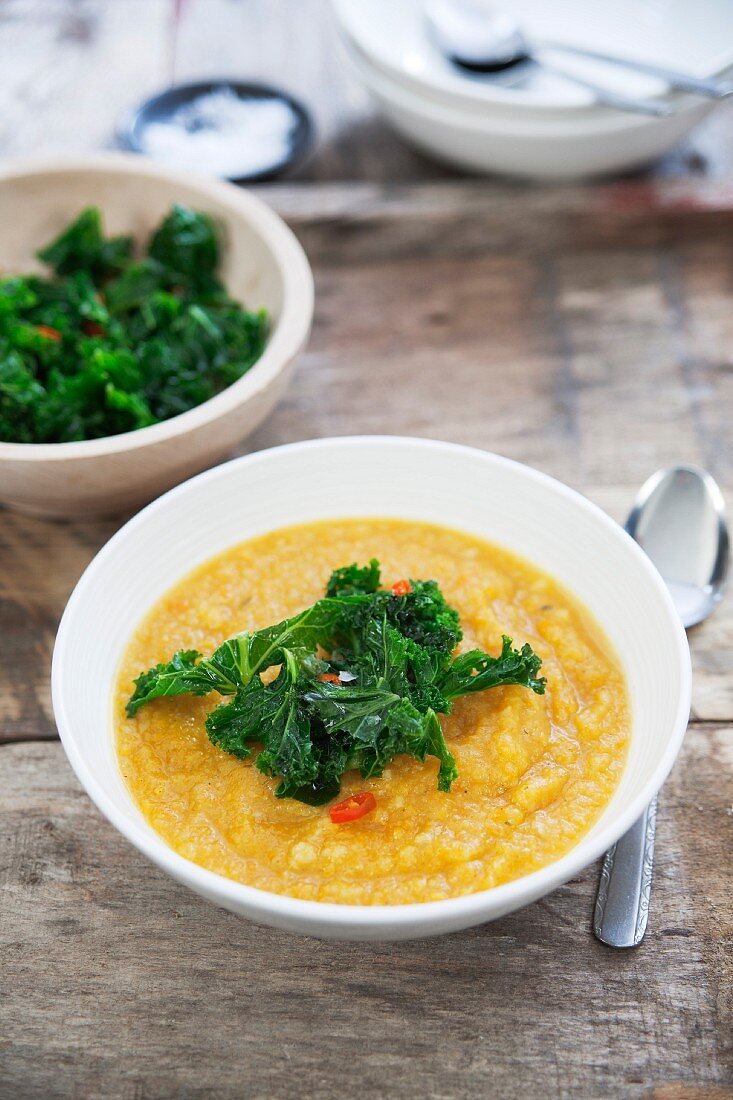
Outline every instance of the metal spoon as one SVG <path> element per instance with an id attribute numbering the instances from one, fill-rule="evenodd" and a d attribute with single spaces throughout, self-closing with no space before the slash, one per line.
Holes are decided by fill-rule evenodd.
<path id="1" fill-rule="evenodd" d="M 615 64 L 664 80 L 670 87 L 714 98 L 723 98 L 733 94 L 733 82 L 708 80 L 681 73 L 656 65 L 580 47 L 547 41 L 529 41 L 512 15 L 468 0 L 428 0 L 425 11 L 428 26 L 438 47 L 455 65 L 474 73 L 497 74 L 516 67 L 522 78 L 526 75 L 528 63 L 539 65 L 593 91 L 597 102 L 622 109 L 660 116 L 672 114 L 672 106 L 653 99 L 627 96 L 610 90 L 564 69 L 559 69 L 536 56 L 536 50 L 547 49 Z"/>
<path id="2" fill-rule="evenodd" d="M 729 562 L 729 539 L 724 502 L 718 485 L 709 473 L 697 467 L 682 465 L 658 471 L 642 486 L 626 523 L 626 529 L 648 554 L 665 580 L 684 627 L 688 629 L 705 619 L 722 599 Z M 606 854 L 601 873 L 593 920 L 593 930 L 598 939 L 609 946 L 623 948 L 637 946 L 643 939 L 647 923 L 652 873 L 657 800 L 656 796 L 639 820 Z"/>

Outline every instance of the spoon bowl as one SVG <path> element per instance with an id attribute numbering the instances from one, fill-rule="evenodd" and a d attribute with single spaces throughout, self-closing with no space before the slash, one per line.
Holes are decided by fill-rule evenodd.
<path id="1" fill-rule="evenodd" d="M 690 465 L 679 465 L 658 471 L 642 486 L 626 523 L 626 530 L 642 547 L 654 563 L 666 582 L 685 629 L 696 625 L 709 615 L 721 600 L 727 576 L 729 557 L 729 538 L 724 501 L 717 483 L 704 469 Z"/>
<path id="2" fill-rule="evenodd" d="M 468 3 L 457 4 L 454 0 L 430 0 L 425 10 L 428 25 L 439 48 L 456 64 L 469 70 L 487 73 L 500 72 L 508 67 L 529 60 L 530 54 L 529 44 L 517 20 L 509 12 Z"/>

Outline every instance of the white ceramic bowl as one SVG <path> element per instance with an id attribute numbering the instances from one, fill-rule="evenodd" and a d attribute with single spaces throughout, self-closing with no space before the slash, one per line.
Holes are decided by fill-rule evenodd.
<path id="1" fill-rule="evenodd" d="M 451 931 L 499 917 L 532 901 L 578 873 L 624 833 L 663 783 L 679 749 L 689 715 L 691 673 L 687 640 L 664 584 L 644 554 L 625 532 L 585 498 L 545 475 L 496 455 L 454 445 L 411 438 L 349 437 L 294 444 L 246 456 L 207 472 L 174 489 L 139 513 L 112 538 L 86 570 L 69 600 L 56 640 L 52 678 L 54 712 L 65 749 L 77 776 L 101 811 L 132 844 L 168 873 L 211 901 L 262 923 L 305 934 L 367 940 L 410 938 Z M 596 825 L 567 855 L 543 869 L 488 891 L 449 900 L 398 906 L 353 906 L 297 900 L 244 886 L 199 867 L 172 851 L 146 822 L 126 789 L 116 758 L 111 723 L 111 701 L 116 670 L 129 637 L 150 606 L 190 569 L 231 545 L 280 526 L 323 518 L 354 516 L 396 516 L 438 522 L 496 541 L 526 556 L 568 586 L 595 615 L 623 660 L 631 698 L 633 725 L 628 763 L 616 794 Z"/>
<path id="2" fill-rule="evenodd" d="M 555 117 L 535 118 L 516 112 L 512 115 L 486 110 L 480 112 L 444 104 L 408 89 L 354 49 L 350 50 L 353 65 L 384 115 L 398 133 L 422 151 L 448 163 L 470 171 L 547 180 L 591 177 L 643 166 L 669 150 L 714 108 L 711 100 L 688 103 L 667 118 L 659 118 L 602 110 L 571 120 Z"/>
<path id="3" fill-rule="evenodd" d="M 112 154 L 6 164 L 0 171 L 0 269 L 5 275 L 39 269 L 33 254 L 88 204 L 99 205 L 109 233 L 130 233 L 142 241 L 176 201 L 213 214 L 223 229 L 224 241 L 221 274 L 232 296 L 251 308 L 267 307 L 273 324 L 263 356 L 243 377 L 209 401 L 174 418 L 141 430 L 102 439 L 58 444 L 17 444 L 0 441 L 0 503 L 38 514 L 61 517 L 109 514 L 141 504 L 226 455 L 239 441 L 258 426 L 284 392 L 295 358 L 308 338 L 313 310 L 313 280 L 306 256 L 290 229 L 264 202 L 236 186 L 169 169 L 134 155 Z"/>
<path id="4" fill-rule="evenodd" d="M 590 49 L 596 49 L 704 77 L 720 75 L 733 65 L 733 7 L 728 0 L 699 0 L 694 5 L 687 0 L 615 0 L 614 4 L 573 0 L 503 0 L 499 7 L 514 15 L 531 40 L 560 42 Z M 494 81 L 468 78 L 447 61 L 432 41 L 424 17 L 425 0 L 331 0 L 341 32 L 376 67 L 412 91 L 440 101 L 447 105 L 533 118 L 551 115 L 568 118 L 619 113 L 595 106 L 591 92 L 552 74 L 539 71 L 523 88 L 507 88 Z M 623 68 L 558 54 L 552 60 L 625 94 L 644 96 L 667 96 L 668 88 L 661 80 Z M 487 7 L 496 7 L 495 0 L 483 0 Z"/>

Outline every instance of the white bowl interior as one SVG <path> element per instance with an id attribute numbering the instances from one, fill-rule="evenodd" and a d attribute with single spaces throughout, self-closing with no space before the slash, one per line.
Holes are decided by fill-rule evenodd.
<path id="1" fill-rule="evenodd" d="M 582 0 L 503 0 L 501 7 L 514 15 L 530 38 L 572 44 L 673 68 L 698 76 L 709 76 L 723 71 L 733 64 L 733 7 L 728 0 L 703 0 L 693 5 L 686 0 L 617 0 L 612 4 Z M 518 111 L 536 109 L 574 110 L 593 106 L 592 93 L 548 73 L 538 73 L 525 89 L 507 89 L 487 81 L 470 81 L 456 71 L 434 46 L 426 29 L 423 0 L 333 0 L 336 13 L 344 32 L 377 64 L 418 87 L 430 88 L 451 97 Z M 562 64 L 619 91 L 642 96 L 663 94 L 667 88 L 661 80 L 618 67 L 562 56 Z M 496 6 L 493 0 L 476 0 L 489 6 Z"/>
<path id="2" fill-rule="evenodd" d="M 47 243 L 86 206 L 95 205 L 101 208 L 105 230 L 111 234 L 133 234 L 138 245 L 142 244 L 176 201 L 210 213 L 217 219 L 223 234 L 221 275 L 232 296 L 250 308 L 266 307 L 276 323 L 283 306 L 283 279 L 261 226 L 232 216 L 230 207 L 216 197 L 213 188 L 205 189 L 193 176 L 189 184 L 172 172 L 146 171 L 146 161 L 130 157 L 120 157 L 82 171 L 59 162 L 55 168 L 0 178 L 0 220 L 3 226 L 2 269 L 4 274 L 43 269 L 35 259 L 35 251 Z M 139 168 L 138 175 L 129 171 L 132 164 Z"/>
<path id="3" fill-rule="evenodd" d="M 295 912 L 316 913 L 347 908 L 359 910 L 362 930 L 396 927 L 395 910 L 447 907 L 455 927 L 499 914 L 490 895 L 503 898 L 502 912 L 536 895 L 521 885 L 533 879 L 547 890 L 594 858 L 633 821 L 670 769 L 685 727 L 689 705 L 689 657 L 686 640 L 664 585 L 642 552 L 617 525 L 579 495 L 535 471 L 490 454 L 430 441 L 367 437 L 289 445 L 230 462 L 179 486 L 131 520 L 97 556 L 79 583 L 64 614 L 54 657 L 54 707 L 65 748 L 84 785 L 103 811 L 152 858 L 196 888 L 239 910 L 236 899 L 258 895 L 257 914 L 267 921 L 269 907 Z M 124 647 L 143 614 L 173 584 L 196 565 L 229 546 L 269 530 L 308 520 L 359 515 L 408 517 L 436 522 L 479 535 L 521 553 L 569 587 L 588 607 L 605 630 L 624 665 L 632 701 L 633 727 L 628 763 L 615 796 L 597 824 L 570 855 L 545 870 L 474 898 L 486 900 L 472 920 L 459 919 L 465 899 L 403 907 L 340 907 L 293 901 L 230 883 L 179 859 L 177 869 L 166 863 L 167 846 L 147 824 L 128 793 L 117 764 L 111 722 L 112 685 Z M 217 883 L 226 886 L 228 901 L 219 898 Z"/>

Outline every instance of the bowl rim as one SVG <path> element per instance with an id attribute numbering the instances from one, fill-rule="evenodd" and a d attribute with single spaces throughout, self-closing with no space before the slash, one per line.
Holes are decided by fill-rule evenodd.
<path id="1" fill-rule="evenodd" d="M 679 98 L 679 108 L 670 116 L 659 118 L 596 105 L 591 112 L 571 118 L 557 115 L 543 119 L 528 112 L 517 113 L 492 113 L 490 104 L 470 105 L 464 102 L 452 101 L 421 93 L 378 66 L 356 47 L 347 46 L 346 51 L 353 68 L 374 97 L 424 120 L 482 137 L 500 136 L 530 142 L 540 138 L 559 142 L 577 139 L 595 140 L 606 136 L 659 128 L 662 124 L 683 118 L 692 126 L 701 110 L 707 114 L 714 109 L 715 101 L 689 95 Z"/>
<path id="2" fill-rule="evenodd" d="M 165 166 L 134 153 L 111 152 L 78 155 L 22 158 L 9 161 L 0 167 L 0 185 L 15 180 L 77 173 L 81 175 L 111 175 L 122 178 L 134 176 L 163 181 L 199 190 L 204 198 L 211 198 L 256 227 L 279 268 L 283 284 L 282 309 L 261 356 L 243 376 L 210 399 L 178 415 L 147 427 L 97 439 L 58 443 L 17 443 L 0 440 L 0 461 L 29 462 L 65 461 L 119 454 L 161 444 L 215 421 L 264 391 L 287 366 L 302 348 L 310 331 L 314 305 L 314 285 L 312 272 L 304 250 L 292 231 L 278 214 L 259 197 L 229 182 Z"/>
<path id="3" fill-rule="evenodd" d="M 691 660 L 686 635 L 664 581 L 637 543 L 599 507 L 571 487 L 523 463 L 477 448 L 437 440 L 403 436 L 358 435 L 326 438 L 290 443 L 245 455 L 201 473 L 165 493 L 135 515 L 100 549 L 82 574 L 69 599 L 61 619 L 54 648 L 51 675 L 53 709 L 63 747 L 77 777 L 100 811 L 134 847 L 179 881 L 205 895 L 263 922 L 299 927 L 302 931 L 325 930 L 324 934 L 423 934 L 442 931 L 447 924 L 458 929 L 490 919 L 493 911 L 508 912 L 557 887 L 597 859 L 631 827 L 663 784 L 678 754 L 689 720 L 691 693 Z M 538 485 L 570 499 L 628 549 L 666 609 L 676 644 L 678 697 L 673 728 L 660 759 L 647 783 L 623 811 L 588 843 L 583 837 L 564 856 L 529 874 L 487 890 L 437 901 L 384 905 L 354 905 L 298 899 L 239 883 L 202 867 L 175 852 L 159 834 L 150 834 L 111 802 L 75 742 L 73 716 L 67 710 L 63 686 L 66 652 L 73 634 L 76 609 L 109 557 L 147 521 L 147 517 L 212 479 L 231 477 L 231 470 L 267 462 L 273 453 L 290 453 L 297 459 L 298 453 L 313 449 L 343 451 L 367 446 L 465 454 L 500 468 L 519 470 Z"/>
<path id="4" fill-rule="evenodd" d="M 298 166 L 309 156 L 315 139 L 315 126 L 311 113 L 302 101 L 285 90 L 266 82 L 242 80 L 238 78 L 220 77 L 172 83 L 141 101 L 138 105 L 124 114 L 117 125 L 117 139 L 123 149 L 147 156 L 144 145 L 144 133 L 159 108 L 177 107 L 182 96 L 189 96 L 183 102 L 190 102 L 200 96 L 218 90 L 229 89 L 242 99 L 246 94 L 255 99 L 279 99 L 290 107 L 297 122 L 295 138 L 289 151 L 266 168 L 248 173 L 223 175 L 216 177 L 240 184 L 269 181 Z M 151 157 L 158 163 L 165 164 L 164 160 Z"/>

